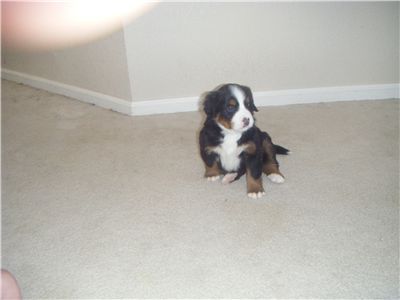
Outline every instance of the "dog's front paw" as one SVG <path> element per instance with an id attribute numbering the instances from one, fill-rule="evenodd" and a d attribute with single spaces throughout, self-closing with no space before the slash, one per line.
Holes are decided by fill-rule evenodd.
<path id="1" fill-rule="evenodd" d="M 276 173 L 272 173 L 267 176 L 272 182 L 277 183 L 282 183 L 286 180 L 285 179 L 282 175 Z"/>
<path id="2" fill-rule="evenodd" d="M 216 176 L 206 176 L 207 181 L 212 182 L 219 180 L 220 176 L 218 175 Z"/>
<path id="3" fill-rule="evenodd" d="M 228 184 L 235 180 L 236 176 L 237 178 L 237 173 L 229 173 L 225 175 L 222 180 L 222 184 Z"/>
<path id="4" fill-rule="evenodd" d="M 259 191 L 261 192 L 250 192 L 246 195 L 249 195 L 247 196 L 253 199 L 257 199 L 260 198 L 265 195 L 265 192 L 263 191 Z"/>

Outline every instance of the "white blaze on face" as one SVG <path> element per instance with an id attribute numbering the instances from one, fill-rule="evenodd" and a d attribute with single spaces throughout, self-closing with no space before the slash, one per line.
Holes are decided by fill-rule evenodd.
<path id="1" fill-rule="evenodd" d="M 241 132 L 245 131 L 250 128 L 254 125 L 254 119 L 251 113 L 245 106 L 244 102 L 246 97 L 244 92 L 239 88 L 236 86 L 230 86 L 230 89 L 233 94 L 237 100 L 239 105 L 238 111 L 236 112 L 231 121 L 232 127 L 232 129 Z M 245 119 L 246 119 L 250 120 L 247 126 L 245 124 Z"/>

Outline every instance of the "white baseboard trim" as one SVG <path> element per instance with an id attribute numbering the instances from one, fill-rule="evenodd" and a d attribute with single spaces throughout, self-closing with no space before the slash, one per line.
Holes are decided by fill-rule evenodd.
<path id="1" fill-rule="evenodd" d="M 131 102 L 118 98 L 71 85 L 66 84 L 27 74 L 6 69 L 2 69 L 2 78 L 19 83 L 22 83 L 32 87 L 45 90 L 53 93 L 62 95 L 76 99 L 85 102 L 97 105 L 104 108 L 113 110 L 122 113 L 130 115 L 132 110 Z"/>
<path id="2" fill-rule="evenodd" d="M 199 111 L 199 97 L 186 97 L 184 98 L 173 98 L 157 100 L 143 101 L 136 102 L 132 102 L 132 115 L 147 115 L 168 113 Z"/>
<path id="3" fill-rule="evenodd" d="M 19 72 L 6 69 L 2 69 L 2 78 L 24 84 L 58 94 L 64 95 L 81 101 L 93 104 L 122 113 L 135 116 L 168 113 L 186 112 L 199 110 L 199 96 L 193 97 L 163 99 L 159 100 L 140 101 L 132 102 L 115 97 L 70 85 L 65 84 Z M 380 84 L 378 85 L 364 85 L 299 89 L 279 90 L 264 92 L 254 92 L 255 105 L 259 107 L 281 105 L 312 103 L 345 101 L 364 100 L 378 100 L 399 98 L 400 84 Z"/>
<path id="4" fill-rule="evenodd" d="M 279 90 L 266 92 L 255 92 L 254 97 L 256 104 L 261 107 L 265 106 L 313 103 L 346 101 L 365 100 L 379 100 L 399 98 L 400 84 L 380 84 L 378 85 L 363 85 L 351 86 L 329 87 L 312 88 L 302 89 Z"/>

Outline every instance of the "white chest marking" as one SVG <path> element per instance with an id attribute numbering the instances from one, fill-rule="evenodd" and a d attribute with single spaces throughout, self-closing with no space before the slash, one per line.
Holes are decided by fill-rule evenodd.
<path id="1" fill-rule="evenodd" d="M 220 146 L 216 147 L 214 151 L 219 154 L 222 167 L 228 172 L 237 171 L 240 165 L 240 160 L 239 156 L 245 148 L 245 146 L 238 146 L 237 141 L 241 138 L 241 133 L 225 132 L 224 136 L 223 141 Z"/>

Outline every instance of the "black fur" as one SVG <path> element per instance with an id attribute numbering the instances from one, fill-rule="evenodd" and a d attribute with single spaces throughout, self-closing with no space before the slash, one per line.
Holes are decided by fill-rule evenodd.
<path id="1" fill-rule="evenodd" d="M 276 154 L 285 155 L 289 154 L 290 152 L 291 151 L 279 145 L 274 145 L 275 150 Z"/>

